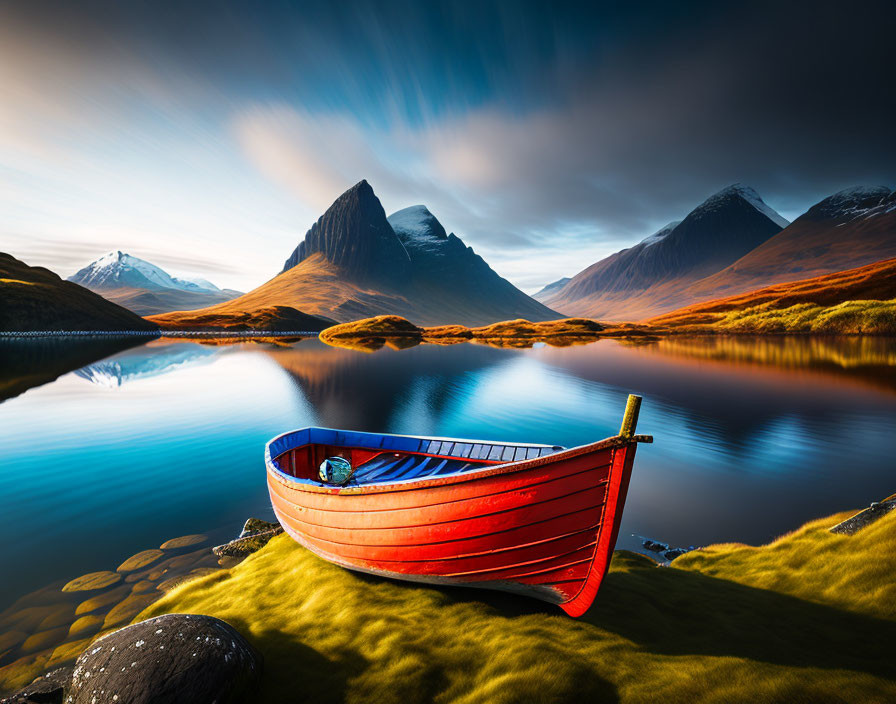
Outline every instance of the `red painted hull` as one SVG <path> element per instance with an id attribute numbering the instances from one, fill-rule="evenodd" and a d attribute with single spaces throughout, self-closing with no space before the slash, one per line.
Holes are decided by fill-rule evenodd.
<path id="1" fill-rule="evenodd" d="M 635 438 L 616 437 L 594 444 L 531 459 L 490 466 L 464 474 L 411 481 L 338 488 L 297 481 L 268 462 L 268 486 L 275 514 L 284 528 L 296 541 L 325 559 L 354 570 L 414 581 L 501 589 L 529 595 L 561 606 L 569 615 L 580 616 L 591 606 L 606 571 L 614 548 L 636 448 Z"/>

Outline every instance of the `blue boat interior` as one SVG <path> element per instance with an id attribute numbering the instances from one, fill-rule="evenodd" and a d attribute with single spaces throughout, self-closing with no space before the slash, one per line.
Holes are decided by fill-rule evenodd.
<path id="1" fill-rule="evenodd" d="M 346 487 L 399 482 L 460 474 L 490 466 L 545 456 L 563 450 L 558 446 L 501 443 L 465 440 L 392 435 L 314 428 L 306 428 L 276 437 L 267 445 L 266 460 L 270 467 L 296 481 L 325 486 L 318 473 L 318 467 L 326 458 L 340 457 L 351 462 L 354 472 Z"/>

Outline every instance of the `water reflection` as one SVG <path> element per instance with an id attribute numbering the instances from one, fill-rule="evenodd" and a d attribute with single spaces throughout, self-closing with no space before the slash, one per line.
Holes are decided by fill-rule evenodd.
<path id="1" fill-rule="evenodd" d="M 670 356 L 711 361 L 740 366 L 762 365 L 790 371 L 797 370 L 825 374 L 860 383 L 866 383 L 878 389 L 896 389 L 896 341 L 892 338 L 872 336 L 829 337 L 805 336 L 739 336 L 680 337 L 676 336 L 659 339 L 653 344 L 644 346 L 645 351 Z"/>
<path id="2" fill-rule="evenodd" d="M 645 396 L 639 429 L 656 437 L 656 444 L 640 448 L 624 518 L 620 545 L 634 548 L 633 532 L 683 546 L 730 540 L 762 542 L 808 519 L 893 494 L 893 429 L 896 407 L 892 373 L 896 363 L 896 341 L 883 339 L 718 338 L 669 338 L 645 345 L 607 339 L 583 346 L 504 349 L 475 344 L 381 349 L 371 354 L 329 347 L 315 340 L 218 346 L 162 340 L 103 359 L 0 405 L 0 527 L 7 539 L 0 548 L 0 567 L 17 578 L 0 583 L 0 603 L 45 584 L 106 567 L 174 535 L 200 532 L 227 537 L 250 515 L 270 516 L 262 459 L 264 441 L 283 430 L 312 424 L 371 431 L 575 445 L 616 434 L 628 392 Z M 30 358 L 31 376 L 48 380 L 75 357 L 75 351 L 48 348 Z"/>
<path id="3" fill-rule="evenodd" d="M 45 384 L 72 370 L 77 369 L 92 361 L 104 358 L 117 352 L 143 344 L 146 340 L 136 337 L 117 338 L 102 336 L 103 337 L 41 338 L 0 338 L 0 401 L 15 397 L 31 388 Z"/>
<path id="4" fill-rule="evenodd" d="M 184 344 L 176 343 L 151 343 L 138 349 L 134 349 L 88 365 L 75 371 L 76 375 L 100 386 L 115 387 L 136 379 L 166 374 L 186 366 L 212 363 L 214 357 L 227 348 L 205 346 L 191 343 Z"/>

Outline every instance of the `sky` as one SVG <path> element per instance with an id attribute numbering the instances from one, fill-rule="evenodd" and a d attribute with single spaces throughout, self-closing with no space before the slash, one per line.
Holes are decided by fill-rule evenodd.
<path id="1" fill-rule="evenodd" d="M 180 275 L 202 275 L 220 286 L 248 290 L 273 277 L 309 227 L 341 193 L 367 178 L 389 213 L 420 202 L 510 281 L 530 292 L 648 236 L 728 184 L 748 183 L 788 220 L 837 190 L 856 185 L 896 186 L 895 12 L 884 2 L 691 3 L 445 2 L 225 2 L 0 0 L 0 250 L 68 276 L 109 250 L 121 249 Z"/>

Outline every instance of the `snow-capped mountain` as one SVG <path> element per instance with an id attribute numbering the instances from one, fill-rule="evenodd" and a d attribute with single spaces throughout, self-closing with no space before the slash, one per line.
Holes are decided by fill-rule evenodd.
<path id="1" fill-rule="evenodd" d="M 727 207 L 729 199 L 733 197 L 737 197 L 742 199 L 782 229 L 791 224 L 772 208 L 767 205 L 753 188 L 738 183 L 723 189 L 706 200 L 697 210 L 708 212 Z"/>
<path id="2" fill-rule="evenodd" d="M 191 310 L 226 301 L 238 296 L 241 292 L 223 289 L 200 277 L 180 278 L 171 275 L 159 267 L 147 261 L 120 251 L 112 251 L 101 257 L 71 276 L 69 280 L 92 290 L 140 315 L 149 315 L 178 310 Z"/>
<path id="3" fill-rule="evenodd" d="M 810 208 L 804 216 L 815 219 L 838 218 L 847 221 L 857 218 L 884 214 L 896 210 L 896 198 L 889 188 L 882 186 L 871 187 L 857 186 L 842 190 L 826 198 Z"/>
<path id="4" fill-rule="evenodd" d="M 201 278 L 182 278 L 173 277 L 159 267 L 147 261 L 120 251 L 112 251 L 101 257 L 79 271 L 67 279 L 92 289 L 131 287 L 151 289 L 156 288 L 189 291 L 206 291 L 219 292 L 219 288 Z"/>
<path id="5" fill-rule="evenodd" d="M 175 277 L 175 281 L 179 282 L 185 285 L 191 285 L 197 287 L 201 290 L 216 292 L 223 290 L 214 284 L 203 278 L 199 277 Z"/>
<path id="6" fill-rule="evenodd" d="M 438 243 L 447 239 L 447 234 L 443 226 L 432 214 L 425 205 L 414 205 L 395 212 L 388 216 L 387 220 L 403 242 L 414 241 L 421 246 L 432 245 L 438 246 Z"/>
<path id="7" fill-rule="evenodd" d="M 896 256 L 896 192 L 882 186 L 874 187 L 858 186 L 839 191 L 815 204 L 780 232 L 724 269 L 691 286 L 683 305 L 744 292 L 773 284 L 790 282 L 860 267 Z"/>
<path id="8" fill-rule="evenodd" d="M 729 265 L 775 235 L 788 225 L 788 221 L 766 204 L 754 189 L 740 184 L 734 184 L 712 195 L 680 221 L 670 223 L 632 247 L 618 252 L 588 267 L 561 287 L 552 287 L 536 294 L 536 298 L 552 308 L 567 314 L 602 318 L 610 320 L 635 319 L 676 307 L 676 293 L 691 283 L 712 274 Z"/>

